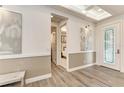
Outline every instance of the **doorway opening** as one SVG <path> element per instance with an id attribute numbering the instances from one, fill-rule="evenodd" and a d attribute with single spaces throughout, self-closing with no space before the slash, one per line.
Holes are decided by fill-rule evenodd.
<path id="1" fill-rule="evenodd" d="M 60 66 L 66 69 L 67 69 L 68 59 L 67 44 L 67 22 L 68 18 L 55 14 L 52 13 L 51 16 L 51 61 L 53 65 L 54 63 L 57 67 L 58 65 Z"/>

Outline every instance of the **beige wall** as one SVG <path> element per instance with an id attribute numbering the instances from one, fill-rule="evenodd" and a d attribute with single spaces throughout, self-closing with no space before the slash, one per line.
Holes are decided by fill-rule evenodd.
<path id="1" fill-rule="evenodd" d="M 40 57 L 35 57 L 25 58 L 9 59 L 4 59 L 0 60 L 0 74 L 3 74 L 16 71 L 25 70 L 26 70 L 26 79 L 29 78 L 35 77 L 37 76 L 44 75 L 50 73 L 51 73 L 51 67 L 50 56 L 44 56 Z"/>
<path id="2" fill-rule="evenodd" d="M 93 63 L 97 62 L 96 61 L 96 53 L 94 52 L 89 52 L 87 53 L 75 53 L 69 54 L 69 69 L 72 68 L 85 65 Z"/>

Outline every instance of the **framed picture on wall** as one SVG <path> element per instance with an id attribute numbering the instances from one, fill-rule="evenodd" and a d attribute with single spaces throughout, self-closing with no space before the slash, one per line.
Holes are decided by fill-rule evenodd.
<path id="1" fill-rule="evenodd" d="M 81 27 L 80 30 L 80 50 L 83 51 L 89 51 L 93 50 L 93 31 L 89 28 L 88 27 L 90 26 L 85 26 L 85 28 Z"/>
<path id="2" fill-rule="evenodd" d="M 1 11 L 0 9 L 0 55 L 5 54 L 20 54 L 22 49 L 22 15 L 19 13 L 14 12 L 5 10 L 3 10 Z"/>

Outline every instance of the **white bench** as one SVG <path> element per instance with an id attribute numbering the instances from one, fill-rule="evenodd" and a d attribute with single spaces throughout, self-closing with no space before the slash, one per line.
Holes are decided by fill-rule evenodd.
<path id="1" fill-rule="evenodd" d="M 24 81 L 25 71 L 19 71 L 21 72 L 16 72 L 5 74 L 0 75 L 0 86 L 3 86 L 4 85 L 13 83 L 21 81 L 21 85 L 23 88 L 24 85 Z"/>

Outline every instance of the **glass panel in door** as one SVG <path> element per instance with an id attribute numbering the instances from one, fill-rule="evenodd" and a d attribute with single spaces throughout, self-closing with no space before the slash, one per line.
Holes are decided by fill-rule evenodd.
<path id="1" fill-rule="evenodd" d="M 114 34 L 114 29 L 107 29 L 105 30 L 104 39 L 104 63 L 112 64 L 115 63 L 115 38 L 114 40 L 115 34 L 114 36 L 115 32 Z"/>

